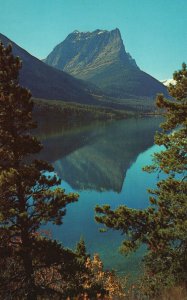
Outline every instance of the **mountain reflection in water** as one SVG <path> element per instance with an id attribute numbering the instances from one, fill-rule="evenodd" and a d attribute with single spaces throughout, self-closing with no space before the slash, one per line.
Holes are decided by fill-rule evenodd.
<path id="1" fill-rule="evenodd" d="M 68 183 L 73 189 L 81 190 L 90 189 L 100 191 L 112 190 L 117 192 L 121 191 L 127 170 L 136 159 L 139 154 L 153 145 L 154 135 L 160 121 L 159 118 L 133 119 L 103 123 L 95 123 L 89 126 L 86 126 L 64 129 L 61 124 L 50 123 L 50 133 L 48 136 L 47 127 L 43 124 L 45 131 L 40 136 L 45 149 L 42 152 L 42 158 L 52 163 L 59 176 Z"/>
<path id="2" fill-rule="evenodd" d="M 153 145 L 155 131 L 159 129 L 161 118 L 155 117 L 152 118 L 129 119 L 104 123 L 95 123 L 88 126 L 75 126 L 66 128 L 59 122 L 44 120 L 40 124 L 37 134 L 45 147 L 40 156 L 53 164 L 58 175 L 63 179 L 62 186 L 68 192 L 78 192 L 80 196 L 77 203 L 70 204 L 67 208 L 67 212 L 62 226 L 55 226 L 49 223 L 46 228 L 51 229 L 53 238 L 62 242 L 64 246 L 73 248 L 82 235 L 85 239 L 88 251 L 92 254 L 96 252 L 100 255 L 106 268 L 113 268 L 119 272 L 124 272 L 127 270 L 134 274 L 140 270 L 139 264 L 143 251 L 141 250 L 125 259 L 119 252 L 118 249 L 123 238 L 119 232 L 110 230 L 106 233 L 100 233 L 98 228 L 103 227 L 94 221 L 94 209 L 96 205 L 109 204 L 113 209 L 121 205 L 126 205 L 133 208 L 145 208 L 148 204 L 148 195 L 146 189 L 154 186 L 156 182 L 156 174 L 148 174 L 140 169 L 144 166 L 151 163 L 151 154 L 159 149 Z"/>

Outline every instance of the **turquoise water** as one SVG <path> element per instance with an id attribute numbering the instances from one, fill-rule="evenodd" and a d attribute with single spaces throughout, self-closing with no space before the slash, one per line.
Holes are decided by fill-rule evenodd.
<path id="1" fill-rule="evenodd" d="M 67 213 L 64 219 L 64 224 L 60 226 L 48 225 L 47 228 L 51 230 L 53 238 L 63 243 L 64 246 L 74 248 L 77 241 L 83 236 L 89 253 L 98 253 L 103 261 L 106 269 L 114 269 L 119 272 L 133 272 L 137 273 L 140 268 L 140 260 L 144 252 L 144 248 L 127 258 L 119 254 L 119 249 L 123 236 L 118 232 L 111 230 L 105 233 L 100 233 L 98 228 L 102 228 L 102 224 L 97 224 L 94 219 L 95 214 L 94 209 L 97 204 L 101 205 L 108 204 L 113 208 L 123 204 L 133 208 L 145 208 L 148 204 L 148 196 L 147 189 L 155 186 L 157 179 L 157 174 L 148 174 L 142 171 L 142 167 L 151 163 L 151 155 L 160 149 L 152 144 L 155 131 L 159 128 L 160 118 L 148 118 L 146 119 L 132 119 L 115 122 L 105 123 L 98 123 L 87 126 L 77 127 L 65 129 L 59 124 L 52 129 L 50 127 L 50 133 L 42 131 L 40 133 L 43 139 L 43 143 L 45 147 L 42 156 L 53 164 L 58 175 L 63 179 L 62 186 L 68 192 L 78 192 L 80 196 L 77 203 L 70 204 L 67 208 Z"/>

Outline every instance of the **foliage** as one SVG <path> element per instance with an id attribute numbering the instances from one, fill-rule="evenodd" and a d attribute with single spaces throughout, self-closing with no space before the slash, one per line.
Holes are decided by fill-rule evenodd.
<path id="1" fill-rule="evenodd" d="M 10 45 L 6 48 L 0 43 L 0 196 L 0 210 L 1 242 L 5 241 L 3 236 L 6 236 L 7 244 L 15 245 L 14 252 L 17 260 L 23 262 L 23 277 L 19 278 L 24 289 L 23 294 L 26 299 L 36 299 L 36 284 L 34 280 L 34 274 L 36 271 L 34 261 L 34 253 L 37 248 L 38 243 L 35 234 L 40 227 L 48 222 L 52 222 L 58 225 L 62 224 L 63 218 L 66 212 L 66 206 L 70 203 L 77 201 L 79 195 L 75 194 L 66 194 L 64 190 L 59 187 L 53 188 L 60 185 L 60 179 L 52 173 L 53 169 L 47 162 L 36 160 L 32 160 L 32 155 L 40 151 L 42 147 L 39 141 L 28 132 L 37 126 L 32 119 L 32 111 L 33 105 L 30 92 L 19 85 L 18 80 L 18 76 L 21 65 L 19 58 L 15 58 L 12 54 L 12 49 Z M 47 250 L 44 246 L 41 253 L 45 256 Z"/>
<path id="2" fill-rule="evenodd" d="M 186 150 L 187 143 L 186 139 L 187 133 L 187 71 L 186 64 L 183 64 L 181 70 L 173 74 L 177 84 L 169 87 L 169 92 L 175 99 L 169 100 L 165 99 L 163 95 L 158 95 L 157 100 L 157 106 L 167 112 L 165 113 L 166 121 L 161 126 L 163 131 L 155 135 L 155 144 L 164 146 L 164 150 L 154 154 L 154 164 L 144 169 L 149 172 L 156 171 L 161 177 L 155 190 L 149 190 L 150 194 L 150 205 L 147 209 L 141 210 L 132 209 L 125 206 L 121 206 L 114 211 L 107 205 L 95 208 L 98 214 L 95 219 L 110 228 L 119 230 L 126 236 L 121 249 L 126 253 L 136 250 L 143 242 L 147 245 L 148 251 L 144 261 L 145 263 L 145 275 L 143 285 L 146 289 L 145 293 L 153 295 L 158 294 L 163 287 L 172 286 L 187 282 L 187 238 L 187 184 L 186 180 L 187 160 Z"/>
<path id="3" fill-rule="evenodd" d="M 92 260 L 89 256 L 87 259 L 85 265 L 88 272 L 84 285 L 84 294 L 88 295 L 89 299 L 96 299 L 97 297 L 100 299 L 115 299 L 116 296 L 117 298 L 118 299 L 124 299 L 125 294 L 124 292 L 124 288 L 121 283 L 119 279 L 114 272 L 110 271 L 104 271 L 102 262 L 98 254 L 95 254 Z"/>
<path id="4" fill-rule="evenodd" d="M 98 120 L 102 121 L 106 120 L 121 119 L 128 117 L 133 116 L 133 113 L 125 110 L 120 110 L 99 106 L 90 105 L 74 103 L 69 103 L 61 101 L 51 100 L 37 99 L 33 99 L 35 104 L 34 111 L 34 115 L 37 119 L 41 117 L 48 117 L 51 122 L 55 119 L 59 119 L 62 122 L 67 126 L 67 124 L 76 124 L 79 122 L 82 124 L 86 124 Z"/>
<path id="5" fill-rule="evenodd" d="M 18 82 L 18 77 L 21 66 L 20 60 L 12 55 L 12 46 L 5 47 L 0 43 L 0 196 L 0 299 L 25 299 L 29 300 L 44 299 L 65 299 L 69 297 L 95 297 L 99 294 L 103 296 L 109 293 L 113 283 L 118 287 L 114 274 L 105 273 L 101 262 L 98 256 L 94 256 L 93 261 L 86 252 L 86 248 L 82 238 L 74 251 L 64 248 L 55 241 L 49 239 L 48 233 L 41 231 L 41 227 L 49 222 L 58 225 L 62 224 L 66 211 L 66 206 L 70 203 L 77 201 L 78 194 L 66 194 L 64 190 L 59 187 L 61 181 L 53 172 L 53 167 L 44 161 L 33 159 L 33 155 L 39 152 L 42 147 L 36 137 L 31 136 L 29 132 L 37 126 L 32 119 L 32 111 L 33 105 L 30 92 L 20 86 Z"/>
<path id="6" fill-rule="evenodd" d="M 52 298 L 59 295 L 64 296 L 77 294 L 77 289 L 81 284 L 81 279 L 82 271 L 78 262 L 77 255 L 72 251 L 68 249 L 64 249 L 61 245 L 51 239 L 47 239 L 39 235 L 36 235 L 35 240 L 35 247 L 33 247 L 32 251 L 34 274 L 34 281 L 36 285 L 35 288 L 36 294 L 44 299 L 48 296 Z M 0 295 L 2 299 L 6 299 L 7 296 L 16 297 L 20 297 L 21 299 L 25 299 L 25 272 L 22 258 L 17 253 L 22 248 L 21 239 L 16 245 L 9 243 L 1 242 L 0 279 Z"/>
<path id="7" fill-rule="evenodd" d="M 91 258 L 86 252 L 84 241 L 81 239 L 77 246 L 75 251 L 63 248 L 61 245 L 54 241 L 38 234 L 36 237 L 36 245 L 33 254 L 33 265 L 35 270 L 34 277 L 36 284 L 37 299 L 65 299 L 69 298 L 74 299 L 79 297 L 79 299 L 113 299 L 114 295 L 119 298 L 125 295 L 120 281 L 114 272 L 104 271 L 103 269 L 103 265 L 98 255 L 96 254 Z M 25 292 L 24 277 L 24 266 L 21 257 L 17 256 L 17 252 L 13 244 L 8 243 L 8 238 L 1 244 L 0 251 L 1 256 L 0 265 L 0 296 L 2 299 L 6 299 L 10 297 L 20 297 L 20 299 L 25 299 L 24 290 Z M 21 241 L 17 244 L 17 248 L 21 247 Z"/>

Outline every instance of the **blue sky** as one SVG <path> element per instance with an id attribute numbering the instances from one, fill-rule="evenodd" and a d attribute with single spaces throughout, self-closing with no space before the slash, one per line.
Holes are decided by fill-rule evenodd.
<path id="1" fill-rule="evenodd" d="M 171 78 L 174 71 L 180 68 L 182 62 L 187 62 L 187 0 L 0 0 L 0 32 L 7 36 L 36 57 L 41 58 L 46 57 L 57 44 L 65 39 L 68 34 L 75 30 L 84 31 L 92 31 L 98 29 L 105 29 L 110 30 L 115 28 L 119 28 L 127 51 L 132 55 L 141 69 L 158 79 L 164 79 Z"/>

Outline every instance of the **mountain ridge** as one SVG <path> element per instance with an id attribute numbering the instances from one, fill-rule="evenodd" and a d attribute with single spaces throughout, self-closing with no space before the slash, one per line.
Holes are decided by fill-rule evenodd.
<path id="1" fill-rule="evenodd" d="M 10 43 L 12 44 L 13 53 L 16 57 L 18 55 L 23 62 L 22 70 L 21 68 L 19 77 L 20 81 L 20 84 L 29 89 L 30 89 L 33 96 L 34 97 L 59 100 L 63 100 L 69 102 L 75 102 L 89 104 L 96 104 L 97 102 L 93 98 L 88 91 L 90 89 L 90 85 L 88 85 L 84 82 L 78 79 L 74 78 L 70 75 L 64 72 L 47 65 L 32 55 L 8 38 L 4 35 L 0 33 L 0 40 L 5 46 Z"/>

